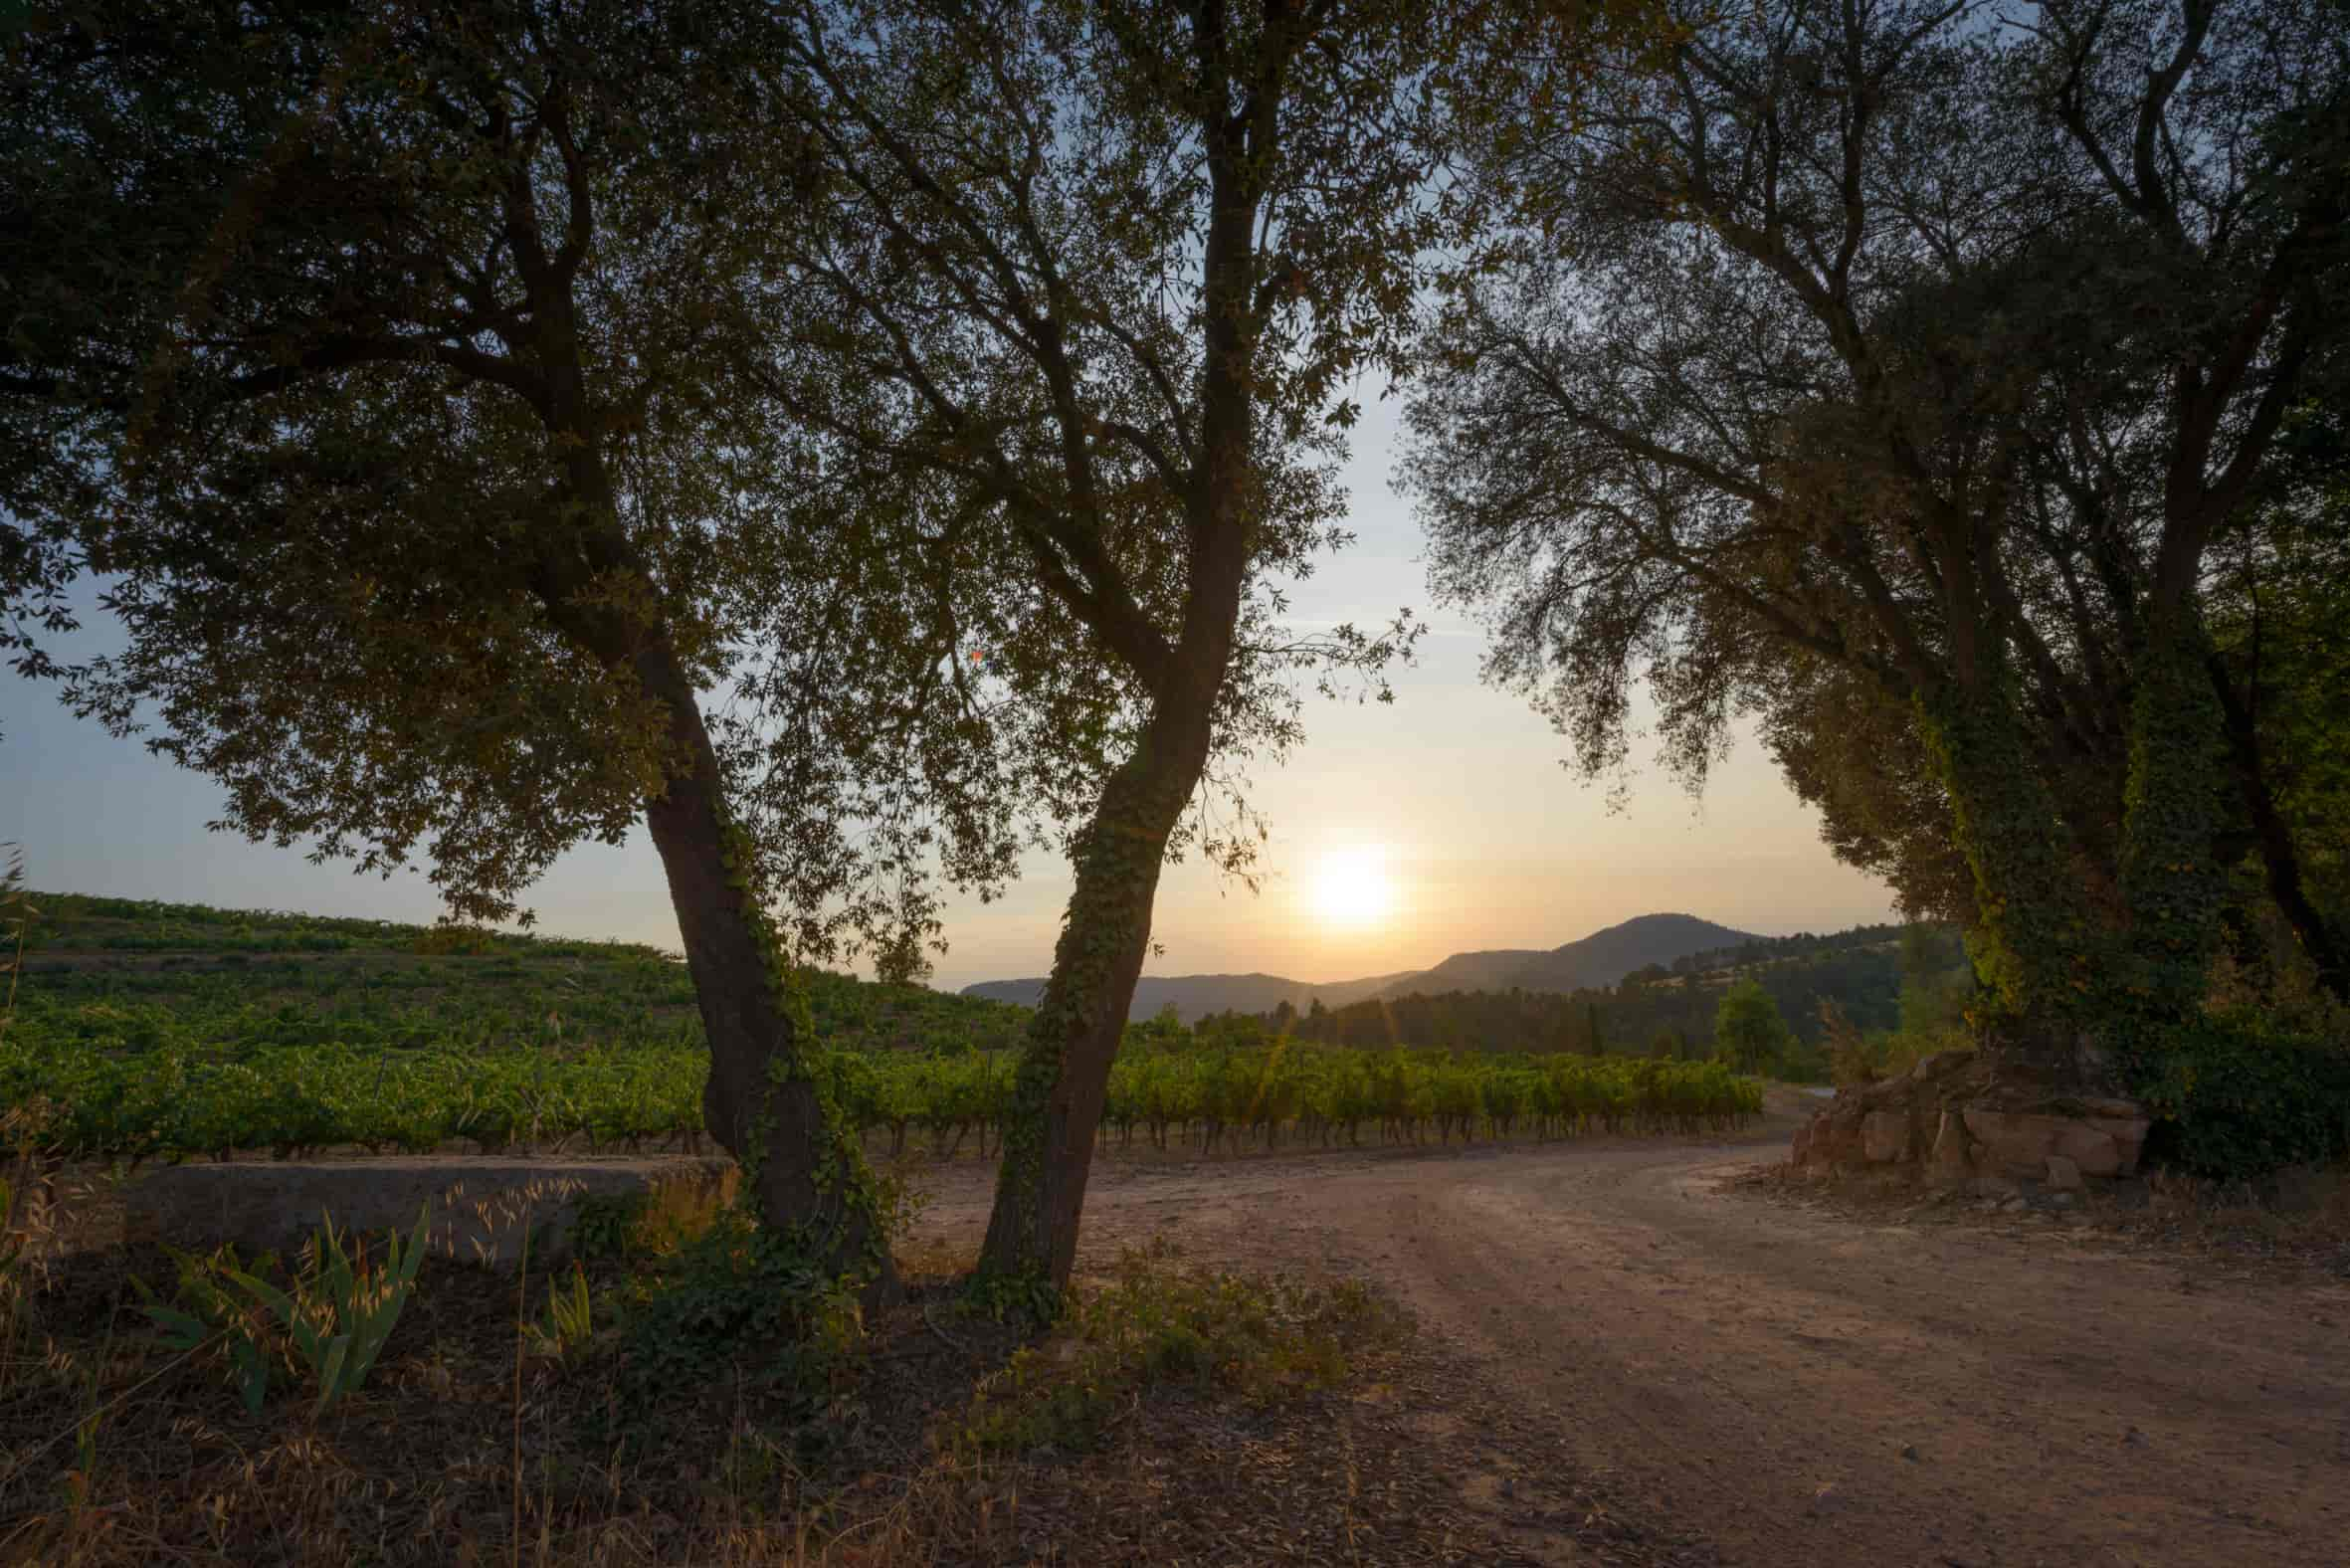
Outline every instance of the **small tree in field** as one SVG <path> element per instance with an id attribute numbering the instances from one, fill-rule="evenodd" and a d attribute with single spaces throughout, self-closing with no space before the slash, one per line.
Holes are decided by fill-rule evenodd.
<path id="1" fill-rule="evenodd" d="M 1776 1002 L 1758 981 L 1749 978 L 1733 985 L 1718 1004 L 1714 1024 L 1716 1056 L 1739 1072 L 1760 1075 L 1784 1061 L 1796 1040 L 1780 1013 Z"/>

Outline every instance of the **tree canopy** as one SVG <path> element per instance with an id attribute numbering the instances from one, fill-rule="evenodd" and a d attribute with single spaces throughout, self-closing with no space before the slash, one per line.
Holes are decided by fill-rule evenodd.
<path id="1" fill-rule="evenodd" d="M 1753 712 L 1847 854 L 1899 875 L 1912 908 L 1979 919 L 2017 1056 L 2048 1072 L 2107 1073 L 2072 1050 L 2121 1016 L 2177 1017 L 2198 999 L 2226 888 L 2231 825 L 2264 810 L 2255 754 L 2228 727 L 2205 607 L 2219 551 L 2259 525 L 2289 414 L 2341 373 L 2349 69 L 2327 7 L 2297 3 L 2050 3 L 2014 26 L 1968 4 L 1830 7 L 1786 0 L 1749 14 L 1697 14 L 1663 79 L 1628 87 L 1585 124 L 1484 148 L 1483 177 L 1514 194 L 1526 221 L 1489 273 L 1458 292 L 1443 322 L 1444 367 L 1416 403 L 1411 477 L 1433 528 L 1442 591 L 1495 609 L 1490 673 L 1539 696 L 1596 772 L 1623 762 L 1636 683 L 1656 693 L 1668 760 L 1698 779 L 1738 716 Z M 2272 833 L 2261 842 L 2281 904 L 2300 844 Z M 2329 935 L 2306 907 L 2293 914 L 2314 953 Z"/>
<path id="2" fill-rule="evenodd" d="M 225 827 L 385 871 L 421 862 L 461 918 L 503 918 L 566 846 L 646 826 L 665 867 L 711 1043 L 710 1125 L 751 1168 L 769 1221 L 815 1229 L 841 1259 L 872 1253 L 873 1189 L 834 1109 L 790 965 L 863 947 L 888 975 L 919 973 L 942 879 L 992 891 L 1022 845 L 1058 834 L 1078 881 L 1030 1053 L 990 1259 L 1005 1272 L 1067 1274 L 1101 1083 L 1144 950 L 1160 863 L 1192 846 L 1245 873 L 1255 841 L 1237 769 L 1296 738 L 1297 681 L 1374 675 L 1413 629 L 1288 634 L 1278 588 L 1343 538 L 1333 468 L 1363 375 L 1400 369 L 1426 250 L 1462 217 L 1434 170 L 1460 63 L 1539 41 L 1570 62 L 1632 7 L 1456 8 L 1371 0 L 1179 5 L 631 5 L 612 0 L 418 1 L 384 9 L 271 5 L 159 15 L 137 6 L 41 7 L 8 47 L 9 189 L 6 535 L 0 570 L 19 667 L 60 677 L 78 709 L 226 785 Z M 66 581 L 96 573 L 128 649 L 61 672 L 43 664 Z"/>
<path id="3" fill-rule="evenodd" d="M 845 507 L 825 461 L 751 371 L 807 300 L 771 240 L 813 190 L 795 143 L 765 133 L 770 23 L 763 6 L 500 5 L 47 9 L 8 45 L 10 352 L 5 367 L 15 534 L 45 546 L 4 587 L 87 568 L 128 638 L 125 652 L 61 672 L 76 706 L 226 786 L 225 826 L 384 871 L 421 857 L 456 915 L 498 918 L 565 847 L 645 825 L 664 864 L 712 1049 L 708 1124 L 743 1161 L 769 1220 L 814 1228 L 817 1250 L 885 1278 L 863 1157 L 834 1114 L 788 962 L 868 942 L 892 973 L 918 968 L 934 871 L 987 887 L 1008 874 L 1022 812 L 1043 790 L 1018 724 L 992 727 L 959 679 L 961 615 L 938 590 L 948 576 L 985 604 L 988 566 L 918 491 L 862 491 Z"/>
<path id="4" fill-rule="evenodd" d="M 1765 1074 L 1785 1058 L 1795 1039 L 1769 992 L 1757 980 L 1745 979 L 1734 982 L 1718 1001 L 1714 1018 L 1714 1037 L 1717 1054 L 1739 1073 Z"/>
<path id="5" fill-rule="evenodd" d="M 1068 824 L 1077 883 L 1020 1080 L 1025 1114 L 1009 1138 L 987 1263 L 991 1272 L 1067 1277 L 1102 1089 L 1145 950 L 1160 862 L 1190 840 L 1233 868 L 1247 865 L 1255 835 L 1216 832 L 1191 812 L 1214 760 L 1285 745 L 1296 731 L 1285 676 L 1303 662 L 1375 668 L 1396 644 L 1348 629 L 1300 644 L 1277 636 L 1275 583 L 1342 538 L 1331 465 L 1353 375 L 1399 354 L 1419 250 L 1439 231 L 1444 204 L 1426 201 L 1428 13 L 1408 4 L 1293 6 L 799 6 L 789 12 L 775 103 L 829 177 L 794 232 L 796 271 L 826 307 L 774 357 L 766 390 L 883 485 L 934 486 L 951 514 L 985 519 L 1024 558 L 1029 616 L 1003 655 L 1013 685 L 1083 683 L 1083 720 L 1115 761 Z"/>

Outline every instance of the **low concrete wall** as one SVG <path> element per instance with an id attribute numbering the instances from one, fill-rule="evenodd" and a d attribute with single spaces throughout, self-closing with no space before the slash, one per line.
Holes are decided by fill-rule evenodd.
<path id="1" fill-rule="evenodd" d="M 420 1156 L 301 1162 L 189 1164 L 157 1170 L 125 1191 L 125 1239 L 200 1251 L 231 1243 L 247 1256 L 270 1250 L 290 1261 L 328 1215 L 339 1229 L 370 1236 L 396 1227 L 405 1237 L 429 1208 L 434 1250 L 507 1271 L 519 1264 L 524 1234 L 533 1234 L 532 1267 L 567 1255 L 579 1201 L 586 1197 L 623 1197 L 679 1182 L 707 1197 L 730 1191 L 735 1167 L 723 1158 L 560 1159 Z"/>

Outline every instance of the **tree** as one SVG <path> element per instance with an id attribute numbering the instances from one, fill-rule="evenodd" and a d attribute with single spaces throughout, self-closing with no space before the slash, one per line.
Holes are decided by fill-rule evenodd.
<path id="1" fill-rule="evenodd" d="M 1855 713 L 1879 730 L 1908 724 L 1967 870 L 1995 1004 L 1985 1044 L 2006 1073 L 2114 1087 L 2118 1051 L 2198 1009 L 2225 889 L 2232 768 L 2203 606 L 2215 542 L 2248 523 L 2287 411 L 2340 367 L 2346 322 L 2325 300 L 2344 284 L 2345 65 L 2319 12 L 2290 4 L 2049 3 L 2029 34 L 1988 31 L 1966 6 L 1833 7 L 1783 0 L 1752 14 L 1696 16 L 1670 71 L 1575 130 L 1488 147 L 1482 167 L 1535 204 L 1535 225 L 1493 277 L 1462 290 L 1442 328 L 1450 357 L 1416 405 L 1411 479 L 1426 502 L 1443 592 L 1501 606 L 1490 674 L 1541 695 L 1593 771 L 1622 761 L 1631 684 L 1644 675 L 1661 702 L 1668 759 L 1697 780 L 1737 714 L 1760 709 L 1864 853 L 1915 866 L 1941 913 L 1957 901 L 1904 821 L 1932 801 L 1847 791 L 1824 728 Z"/>
<path id="2" fill-rule="evenodd" d="M 1886 693 L 1876 682 L 1836 665 L 1797 656 L 1785 659 L 1773 675 L 1761 724 L 1763 741 L 1800 799 L 1821 813 L 1823 838 L 1838 859 L 1884 879 L 1909 918 L 1977 924 L 1975 874 L 1952 836 L 1951 797 L 1937 775 L 1913 707 Z"/>
<path id="3" fill-rule="evenodd" d="M 1742 1074 L 1763 1075 L 1786 1059 L 1797 1042 L 1769 992 L 1754 978 L 1733 983 L 1718 1003 L 1714 1018 L 1715 1055 Z"/>
<path id="4" fill-rule="evenodd" d="M 2288 420 L 2280 439 L 2283 457 L 2258 504 L 2257 523 L 2222 541 L 2206 600 L 2214 650 L 2212 672 L 2267 891 L 2290 934 L 2292 953 L 2312 984 L 2337 1004 L 2350 1003 L 2350 658 L 2339 629 L 2350 622 L 2350 434 L 2339 400 L 2307 404 Z"/>
<path id="5" fill-rule="evenodd" d="M 764 7 L 585 1 L 420 4 L 376 8 L 47 6 L 7 46 L 10 341 L 0 365 L 13 527 L 53 552 L 11 551 L 14 592 L 67 555 L 100 574 L 128 648 L 62 675 L 77 707 L 227 786 L 224 826 L 387 873 L 421 855 L 457 916 L 498 918 L 564 847 L 646 826 L 667 876 L 712 1056 L 705 1113 L 769 1225 L 881 1284 L 890 1272 L 863 1150 L 840 1112 L 790 960 L 864 939 L 893 973 L 919 968 L 931 855 L 982 886 L 1006 874 L 1019 839 L 1005 788 L 1023 754 L 968 697 L 957 617 L 938 584 L 980 575 L 937 508 L 904 490 L 842 499 L 813 450 L 748 370 L 804 299 L 764 239 L 804 203 L 809 176 L 760 121 L 757 92 L 771 61 Z M 735 715 L 713 721 L 704 694 L 722 687 Z"/>
<path id="6" fill-rule="evenodd" d="M 1245 875 L 1257 840 L 1233 771 L 1250 755 L 1276 754 L 1297 736 L 1292 680 L 1306 670 L 1372 672 L 1409 640 L 1408 616 L 1386 634 L 1284 635 L 1277 582 L 1343 539 L 1330 466 L 1356 413 L 1350 383 L 1366 372 L 1399 368 L 1422 251 L 1452 231 L 1458 203 L 1428 180 L 1440 151 L 1437 86 L 1469 41 L 1577 30 L 1573 12 L 1487 14 L 1403 0 L 1204 0 L 1204 4 L 794 6 L 777 110 L 827 171 L 828 197 L 802 229 L 801 269 L 827 298 L 826 326 L 779 353 L 770 386 L 792 409 L 862 461 L 938 490 L 962 515 L 1014 542 L 1030 562 L 1031 636 L 1004 675 L 1015 686 L 1075 666 L 1088 674 L 1092 726 L 1114 756 L 1064 824 L 1076 883 L 1023 1062 L 982 1268 L 993 1274 L 1068 1278 L 1106 1078 L 1149 938 L 1155 883 L 1168 855 L 1194 849 Z"/>
<path id="7" fill-rule="evenodd" d="M 1973 975 L 1961 952 L 1955 952 L 1947 934 L 1925 924 L 1912 924 L 1903 930 L 1900 947 L 1899 1031 L 1918 1055 L 1963 1043 L 1964 1016 L 1974 988 Z"/>

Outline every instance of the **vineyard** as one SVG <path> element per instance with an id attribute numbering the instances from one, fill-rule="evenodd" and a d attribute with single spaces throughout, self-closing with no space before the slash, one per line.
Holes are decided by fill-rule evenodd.
<path id="1" fill-rule="evenodd" d="M 338 1147 L 419 1153 L 448 1147 L 627 1150 L 699 1144 L 704 1054 L 684 968 L 648 948 L 69 897 L 36 898 L 43 920 L 0 1053 L 0 1106 L 26 1108 L 47 1154 L 127 1163 L 265 1151 L 287 1156 Z M 1103 1125 L 1112 1145 L 1215 1151 L 1294 1142 L 1322 1146 L 1610 1132 L 1726 1130 L 1761 1110 L 1760 1087 L 1711 1063 L 1322 1047 L 1231 1028 L 1204 1036 L 1162 1021 L 1135 1027 L 1111 1078 Z M 1025 1009 L 812 973 L 808 998 L 848 1111 L 889 1152 L 985 1150 L 1000 1136 Z"/>

